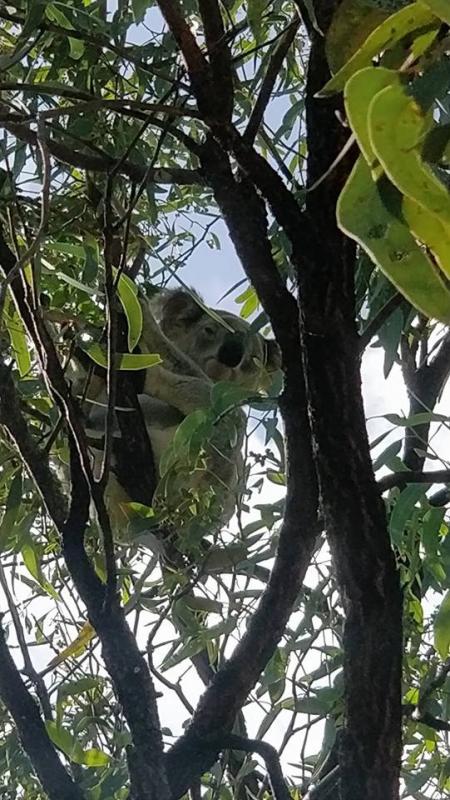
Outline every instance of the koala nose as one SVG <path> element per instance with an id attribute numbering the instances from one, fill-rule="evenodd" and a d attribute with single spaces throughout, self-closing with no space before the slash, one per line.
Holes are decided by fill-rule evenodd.
<path id="1" fill-rule="evenodd" d="M 218 352 L 218 360 L 227 367 L 233 368 L 239 365 L 244 355 L 244 343 L 242 335 L 237 333 L 228 333 L 225 337 L 224 341 Z"/>

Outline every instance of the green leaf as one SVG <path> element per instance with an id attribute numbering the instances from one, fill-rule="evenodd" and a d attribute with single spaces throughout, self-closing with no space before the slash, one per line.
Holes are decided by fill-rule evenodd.
<path id="1" fill-rule="evenodd" d="M 98 245 L 96 239 L 92 236 L 86 235 L 83 244 L 85 256 L 85 262 L 82 275 L 83 284 L 90 284 L 96 279 L 98 272 L 99 258 Z"/>
<path id="2" fill-rule="evenodd" d="M 128 328 L 128 348 L 131 354 L 136 346 L 142 334 L 143 320 L 142 309 L 137 295 L 138 291 L 136 285 L 128 276 L 121 274 L 119 278 L 117 292 L 127 320 Z"/>
<path id="3" fill-rule="evenodd" d="M 9 538 L 16 523 L 21 505 L 23 488 L 22 481 L 22 472 L 20 469 L 15 475 L 11 483 L 2 520 L 0 524 L 0 554 L 4 550 Z"/>
<path id="4" fill-rule="evenodd" d="M 97 766 L 104 766 L 108 764 L 110 760 L 108 755 L 100 750 L 95 748 L 91 748 L 83 750 L 77 738 L 66 728 L 57 725 L 57 723 L 51 720 L 47 720 L 45 724 L 49 736 L 53 743 L 65 753 L 71 761 L 81 765 L 92 767 Z"/>
<path id="5" fill-rule="evenodd" d="M 132 5 L 133 17 L 135 22 L 142 22 L 145 16 L 147 9 L 153 4 L 153 0 L 132 0 L 131 5 Z"/>
<path id="6" fill-rule="evenodd" d="M 346 84 L 344 95 L 348 118 L 362 152 L 372 171 L 372 178 L 379 177 L 383 169 L 373 148 L 369 126 L 369 107 L 373 99 L 382 89 L 395 85 L 403 96 L 399 73 L 380 67 L 368 67 L 354 74 Z M 402 199 L 402 215 L 415 237 L 423 242 L 434 255 L 439 266 L 446 274 L 450 276 L 450 231 L 445 228 L 438 218 L 409 197 Z M 385 128 L 386 138 L 392 138 L 387 132 L 387 128 L 396 130 L 396 121 L 387 117 L 381 123 Z M 397 153 L 393 158 L 399 168 Z M 410 149 L 409 147 L 405 158 L 409 157 Z M 376 124 L 380 126 L 379 119 Z M 431 175 L 430 169 L 426 168 Z M 422 139 L 421 134 L 418 139 Z"/>
<path id="7" fill-rule="evenodd" d="M 448 657 L 450 650 L 450 591 L 448 591 L 443 600 L 436 615 L 434 623 L 434 646 L 440 657 L 444 660 Z"/>
<path id="8" fill-rule="evenodd" d="M 423 485 L 417 485 L 413 484 L 405 488 L 398 497 L 389 520 L 389 529 L 391 538 L 394 544 L 400 545 L 406 526 L 412 515 L 414 509 L 417 503 L 425 494 L 425 489 Z"/>
<path id="9" fill-rule="evenodd" d="M 31 368 L 31 361 L 30 348 L 28 344 L 22 319 L 15 309 L 11 302 L 7 313 L 5 313 L 5 324 L 10 337 L 12 351 L 19 371 L 20 377 L 25 377 L 29 372 Z"/>
<path id="10" fill-rule="evenodd" d="M 61 271 L 57 271 L 56 276 L 61 280 L 77 289 L 90 295 L 96 295 L 98 296 L 104 294 L 99 290 L 93 288 L 75 279 Z"/>
<path id="11" fill-rule="evenodd" d="M 317 95 L 319 97 L 325 97 L 342 90 L 350 77 L 359 70 L 371 64 L 373 58 L 383 51 L 389 49 L 407 35 L 419 30 L 423 33 L 423 27 L 429 27 L 438 30 L 441 23 L 431 11 L 418 1 L 397 12 L 381 23 L 369 36 L 364 43 L 351 58 L 327 83 Z"/>
<path id="12" fill-rule="evenodd" d="M 45 578 L 42 573 L 38 552 L 31 537 L 28 537 L 21 547 L 21 553 L 24 564 L 31 575 L 46 593 L 54 599 L 58 599 L 58 594 L 54 588 Z"/>
<path id="13" fill-rule="evenodd" d="M 244 388 L 237 384 L 221 381 L 213 385 L 211 393 L 211 406 L 214 413 L 217 416 L 223 415 L 226 411 L 231 410 L 245 403 L 250 397 L 254 396 L 255 392 Z"/>
<path id="14" fill-rule="evenodd" d="M 383 415 L 386 420 L 397 426 L 409 427 L 413 427 L 425 424 L 431 422 L 440 422 L 447 423 L 448 419 L 446 415 L 431 413 L 433 412 L 423 412 L 415 414 L 405 417 L 404 417 L 394 413 Z"/>
<path id="15" fill-rule="evenodd" d="M 423 161 L 421 153 L 421 142 L 428 130 L 429 117 L 423 111 L 420 105 L 399 85 L 393 85 L 385 88 L 374 97 L 369 110 L 369 125 L 371 144 L 379 160 L 390 179 L 400 191 L 439 219 L 444 226 L 450 228 L 450 195 L 446 187 L 434 174 L 429 166 Z"/>
<path id="16" fill-rule="evenodd" d="M 369 167 L 361 156 L 354 167 L 338 200 L 337 209 L 337 218 L 339 226 L 345 233 L 358 242 L 388 278 L 410 302 L 427 316 L 446 323 L 450 322 L 450 292 L 426 253 L 419 246 L 406 225 L 389 209 L 401 209 L 402 198 L 397 189 L 387 182 L 383 176 L 375 185 L 372 179 Z"/>
<path id="17" fill-rule="evenodd" d="M 126 354 L 116 353 L 116 368 L 120 371 L 129 371 L 146 369 L 162 363 L 160 356 L 156 354 Z M 107 369 L 107 357 L 105 352 L 99 344 L 93 344 L 85 346 L 81 343 L 82 348 L 96 364 Z"/>
<path id="18" fill-rule="evenodd" d="M 79 60 L 83 56 L 85 49 L 85 45 L 83 41 L 69 36 L 68 39 L 70 51 L 70 57 L 74 60 Z"/>
<path id="19" fill-rule="evenodd" d="M 250 28 L 257 43 L 261 42 L 262 24 L 263 15 L 266 7 L 265 0 L 247 0 L 247 16 Z"/>

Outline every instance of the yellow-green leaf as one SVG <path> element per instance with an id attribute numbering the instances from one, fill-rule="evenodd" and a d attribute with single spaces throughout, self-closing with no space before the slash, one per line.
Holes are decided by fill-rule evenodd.
<path id="1" fill-rule="evenodd" d="M 402 205 L 403 216 L 410 229 L 414 234 L 433 254 L 439 266 L 449 279 L 450 277 L 450 227 L 445 227 L 439 219 L 415 201 L 408 197 L 404 197 Z"/>
<path id="2" fill-rule="evenodd" d="M 94 628 L 87 621 L 82 627 L 79 633 L 75 639 L 49 662 L 48 667 L 53 668 L 57 666 L 68 658 L 80 655 L 87 647 L 96 634 Z"/>
<path id="3" fill-rule="evenodd" d="M 423 3 L 438 17 L 444 22 L 450 25 L 450 5 L 449 0 L 422 0 Z"/>
<path id="4" fill-rule="evenodd" d="M 344 91 L 344 100 L 348 120 L 357 140 L 359 146 L 367 162 L 372 169 L 376 166 L 377 159 L 372 147 L 369 134 L 368 115 L 370 105 L 374 97 L 383 89 L 392 84 L 399 84 L 401 79 L 398 72 L 381 67 L 366 67 L 355 73 L 346 83 Z"/>
<path id="5" fill-rule="evenodd" d="M 370 170 L 364 159 L 360 156 L 340 196 L 337 205 L 337 218 L 339 226 L 345 233 L 358 242 L 388 278 L 411 303 L 429 317 L 437 319 L 448 324 L 450 320 L 450 292 L 438 273 L 437 269 L 423 250 L 417 243 L 409 229 L 400 218 L 389 209 L 401 209 L 402 198 L 399 192 L 384 176 L 376 184 L 372 179 Z"/>
<path id="6" fill-rule="evenodd" d="M 450 591 L 448 591 L 445 596 L 439 608 L 434 623 L 434 647 L 442 659 L 445 660 L 448 656 L 450 652 Z"/>
<path id="7" fill-rule="evenodd" d="M 430 167 L 423 161 L 421 153 L 423 139 L 428 131 L 429 115 L 424 113 L 419 104 L 399 85 L 391 85 L 379 92 L 374 98 L 370 106 L 368 119 L 371 144 L 376 155 L 390 179 L 403 194 L 411 198 L 431 213 L 438 217 L 444 226 L 450 226 L 450 194 L 445 186 L 433 173 Z"/>
<path id="8" fill-rule="evenodd" d="M 339 71 L 330 79 L 317 96 L 322 97 L 328 96 L 343 89 L 347 81 L 355 72 L 371 64 L 373 58 L 383 51 L 390 48 L 405 36 L 419 29 L 422 34 L 424 26 L 437 29 L 441 26 L 440 20 L 425 6 L 421 2 L 416 2 L 402 9 L 385 20 L 370 34 L 364 43 Z"/>
<path id="9" fill-rule="evenodd" d="M 118 353 L 116 356 L 116 368 L 120 371 L 129 371 L 146 369 L 162 363 L 160 356 L 157 354 L 124 354 Z M 93 344 L 83 348 L 89 357 L 97 364 L 102 367 L 107 368 L 107 357 L 105 352 L 99 344 Z"/>

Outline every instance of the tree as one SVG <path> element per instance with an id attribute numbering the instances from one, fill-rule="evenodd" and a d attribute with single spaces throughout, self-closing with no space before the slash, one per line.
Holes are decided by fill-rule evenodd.
<path id="1" fill-rule="evenodd" d="M 420 3 L 356 0 L 281 3 L 121 2 L 114 10 L 99 2 L 45 3 L 1 3 L 2 141 L 0 263 L 4 277 L 0 294 L 3 333 L 0 390 L 2 520 L 0 581 L 5 605 L 0 640 L 1 776 L 4 797 L 147 800 L 183 797 L 262 797 L 269 791 L 265 771 L 245 754 L 256 754 L 264 761 L 273 797 L 323 798 L 336 791 L 344 798 L 398 798 L 400 769 L 405 795 L 424 799 L 449 788 L 450 762 L 444 750 L 449 728 L 449 541 L 446 508 L 450 475 L 433 437 L 449 420 L 435 410 L 450 370 L 448 141 L 448 8 L 439 0 Z M 222 218 L 244 270 L 246 285 L 228 287 L 259 330 L 270 323 L 283 357 L 283 388 L 279 397 L 245 398 L 265 433 L 264 453 L 249 454 L 247 491 L 234 537 L 224 532 L 214 544 L 215 566 L 174 558 L 168 567 L 136 540 L 114 541 L 104 493 L 105 482 L 93 480 L 86 432 L 65 371 L 69 349 L 60 324 L 107 330 L 106 369 L 119 399 L 135 410 L 120 421 L 124 449 L 116 454 L 119 473 L 131 499 L 128 535 L 150 530 L 155 479 L 151 448 L 129 372 L 115 358 L 142 329 L 133 312 L 133 283 L 153 287 L 176 275 L 204 241 L 219 246 L 213 225 Z M 361 388 L 360 357 L 374 341 L 384 348 L 384 377 L 400 366 L 410 401 L 409 413 L 385 415 L 389 426 L 369 445 Z M 174 737 L 159 722 L 173 694 L 189 724 Z M 51 465 L 59 457 L 70 465 L 68 496 Z M 260 709 L 260 728 L 253 739 L 245 731 L 248 707 Z M 290 742 L 301 749 L 293 774 L 280 758 Z M 192 665 L 206 688 L 195 705 L 187 698 L 196 685 L 185 665 Z M 286 487 L 285 497 L 268 503 L 267 482 Z M 126 310 L 127 330 L 117 329 L 116 294 Z M 319 721 L 324 721 L 322 747 L 308 739 Z M 275 720 L 286 720 L 282 742 L 272 733 Z M 44 667 L 34 661 L 51 651 L 55 657 Z M 428 459 L 443 461 L 443 469 L 428 469 Z M 396 439 L 380 452 L 380 446 L 391 433 Z M 276 411 L 280 410 L 285 452 Z"/>

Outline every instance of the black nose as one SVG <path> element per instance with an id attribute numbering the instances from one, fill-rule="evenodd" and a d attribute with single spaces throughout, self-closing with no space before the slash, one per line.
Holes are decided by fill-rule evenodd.
<path id="1" fill-rule="evenodd" d="M 244 343 L 242 335 L 237 333 L 236 334 L 228 333 L 225 337 L 224 341 L 218 352 L 218 360 L 227 367 L 233 368 L 238 366 L 242 360 L 244 353 Z"/>

